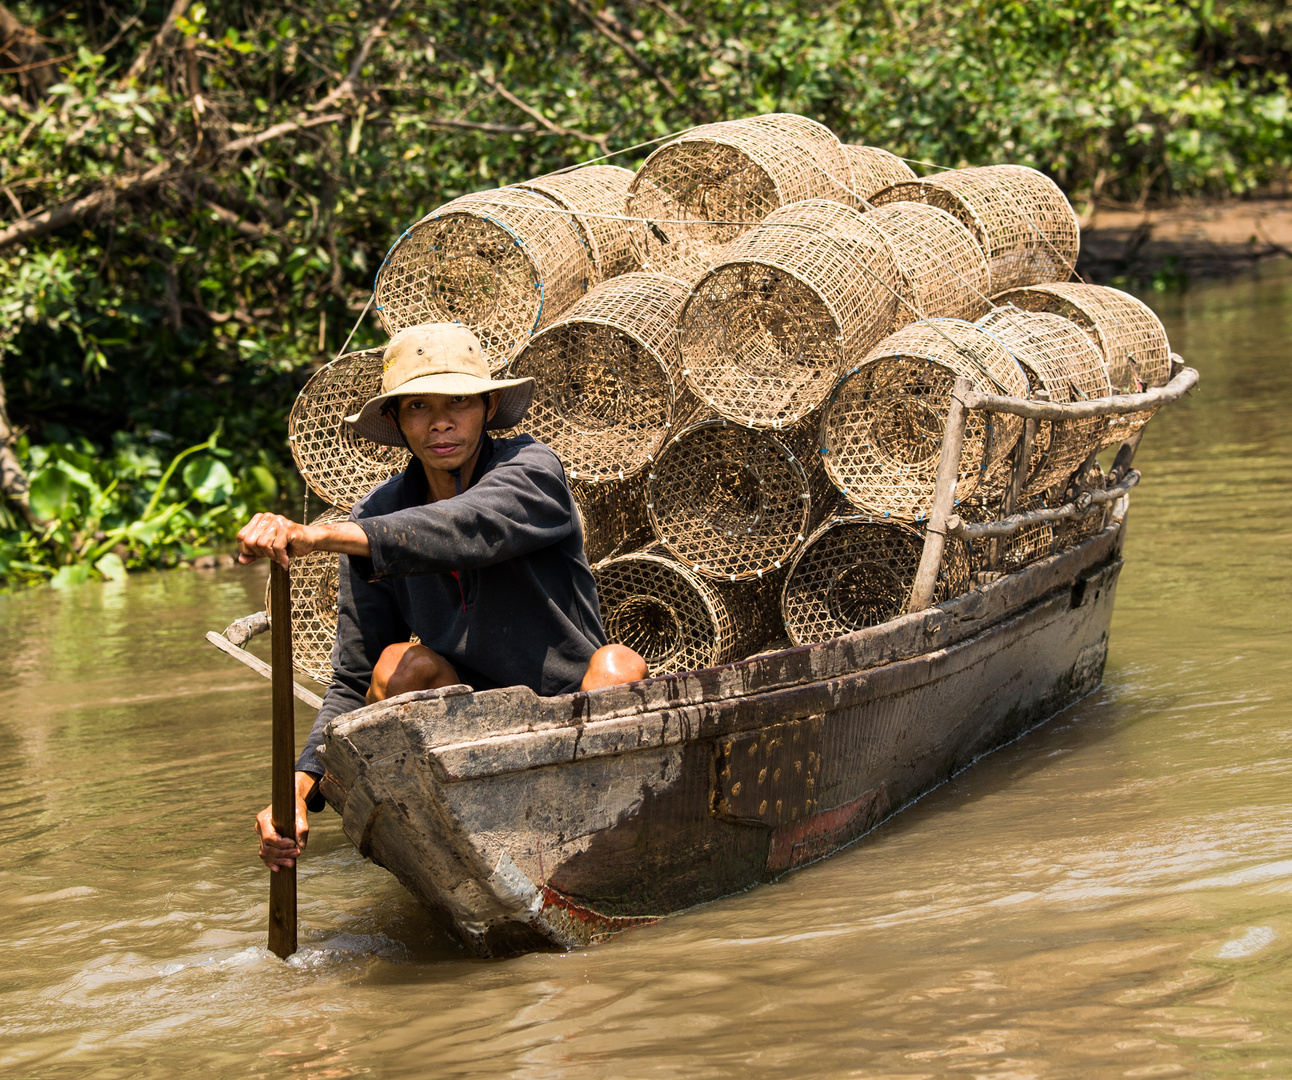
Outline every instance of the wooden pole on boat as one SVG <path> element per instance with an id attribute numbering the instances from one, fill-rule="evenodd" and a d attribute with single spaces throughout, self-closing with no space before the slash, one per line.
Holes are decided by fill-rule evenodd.
<path id="1" fill-rule="evenodd" d="M 290 576 L 287 569 L 271 560 L 270 569 L 272 744 L 271 767 L 271 819 L 275 831 L 282 837 L 295 838 L 295 799 L 293 766 L 295 754 Z M 297 911 L 296 866 L 282 867 L 270 875 L 268 949 L 284 960 L 297 950 Z"/>
<path id="2" fill-rule="evenodd" d="M 935 484 L 934 497 L 922 553 L 907 608 L 909 613 L 927 609 L 932 602 L 945 545 L 947 522 L 952 510 L 966 425 L 966 410 L 964 401 L 972 388 L 969 379 L 958 377 L 952 391 Z"/>

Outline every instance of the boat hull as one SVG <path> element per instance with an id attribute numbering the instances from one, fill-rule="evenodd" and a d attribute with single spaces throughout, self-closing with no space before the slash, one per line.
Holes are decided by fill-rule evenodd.
<path id="1" fill-rule="evenodd" d="M 409 695 L 335 719 L 326 734 L 324 791 L 360 852 L 391 870 L 437 919 L 480 955 L 587 945 L 635 925 L 748 888 L 835 852 L 991 750 L 1017 737 L 1095 689 L 1101 680 L 1118 575 L 1123 525 L 1120 521 L 1068 551 L 935 608 L 828 642 L 699 672 L 554 699 L 540 699 L 520 688 L 475 694 L 459 688 Z"/>

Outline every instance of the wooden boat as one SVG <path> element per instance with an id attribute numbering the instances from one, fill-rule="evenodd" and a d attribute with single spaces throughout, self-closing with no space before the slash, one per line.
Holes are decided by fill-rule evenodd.
<path id="1" fill-rule="evenodd" d="M 335 718 L 326 729 L 322 791 L 360 852 L 390 870 L 440 922 L 479 955 L 581 947 L 674 912 L 748 888 L 838 851 L 972 762 L 1092 692 L 1101 680 L 1118 577 L 1137 437 L 1122 446 L 1104 489 L 1085 492 L 1071 504 L 975 526 L 953 516 L 951 503 L 966 408 L 1015 413 L 1026 420 L 1017 476 L 1025 469 L 1030 436 L 1042 420 L 1134 413 L 1178 398 L 1197 381 L 1197 373 L 1179 364 L 1168 387 L 1065 406 L 978 394 L 962 379 L 955 388 L 926 546 L 907 615 L 842 637 L 725 665 L 591 692 L 542 699 L 525 687 L 473 692 L 465 685 L 409 694 Z M 1105 507 L 1106 527 L 1077 545 L 932 607 L 929 602 L 946 535 L 997 537 L 1034 522 L 1058 520 Z"/>

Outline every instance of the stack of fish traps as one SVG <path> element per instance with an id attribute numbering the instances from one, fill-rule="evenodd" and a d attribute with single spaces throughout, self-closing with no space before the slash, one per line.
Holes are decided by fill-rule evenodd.
<path id="1" fill-rule="evenodd" d="M 1059 188 L 1040 172 L 1013 164 L 949 170 L 923 177 L 881 148 L 844 144 L 824 126 L 803 117 L 775 114 L 697 127 L 659 146 L 636 172 L 601 164 L 455 199 L 412 225 L 393 245 L 376 278 L 375 301 L 386 332 L 425 322 L 460 321 L 479 335 L 492 371 L 536 379 L 534 405 L 519 429 L 554 448 L 565 464 L 609 639 L 637 649 L 655 674 L 708 667 L 753 655 L 774 641 L 805 645 L 881 623 L 905 612 L 923 545 L 953 383 L 964 376 L 980 391 L 1067 403 L 1166 384 L 1172 363 L 1165 333 L 1150 309 L 1124 292 L 1071 281 L 1080 243 L 1077 219 Z M 1012 415 L 970 412 L 955 492 L 958 515 L 970 522 L 1060 503 L 1104 482 L 1095 454 L 1135 434 L 1149 415 L 1037 425 L 1018 487 L 1023 422 Z M 365 443 L 341 425 L 380 385 L 380 351 L 343 355 L 311 378 L 291 415 L 292 450 L 311 489 L 342 515 L 366 492 L 407 465 L 407 452 Z M 1032 526 L 1003 541 L 947 544 L 935 599 L 964 593 L 983 572 L 1009 572 L 1103 528 L 1101 512 L 1055 526 Z M 327 673 L 328 602 L 335 622 L 336 559 L 318 556 L 292 572 L 310 618 L 297 635 L 298 664 L 309 674 Z"/>

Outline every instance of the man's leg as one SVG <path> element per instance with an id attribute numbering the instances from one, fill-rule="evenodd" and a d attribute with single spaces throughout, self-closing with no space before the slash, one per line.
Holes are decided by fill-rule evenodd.
<path id="1" fill-rule="evenodd" d="M 593 655 L 580 687 L 584 691 L 625 683 L 646 678 L 649 673 L 647 663 L 638 653 L 624 645 L 610 644 L 598 649 Z"/>
<path id="2" fill-rule="evenodd" d="M 415 690 L 431 689 L 452 685 L 460 681 L 455 670 L 443 657 L 421 644 L 403 642 L 386 647 L 376 665 L 366 699 L 369 704 Z"/>

